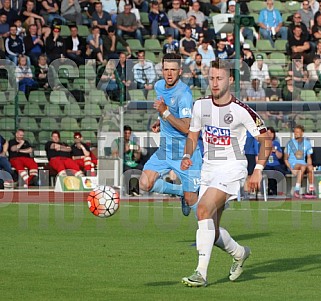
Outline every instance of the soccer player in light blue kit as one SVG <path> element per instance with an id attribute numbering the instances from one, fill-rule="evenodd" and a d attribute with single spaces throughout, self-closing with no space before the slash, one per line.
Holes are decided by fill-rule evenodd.
<path id="1" fill-rule="evenodd" d="M 316 198 L 314 183 L 314 174 L 312 162 L 312 157 L 313 149 L 309 139 L 304 137 L 304 127 L 300 125 L 296 125 L 294 128 L 294 138 L 289 141 L 286 146 L 284 150 L 284 160 L 285 164 L 291 172 L 292 174 L 296 176 L 296 184 L 295 188 L 294 197 L 299 198 L 301 197 L 300 192 L 301 185 L 303 177 L 306 172 L 308 173 L 309 187 L 309 192 L 304 195 L 304 198 L 311 199 Z"/>
<path id="2" fill-rule="evenodd" d="M 197 192 L 199 188 L 199 183 L 202 160 L 201 154 L 198 148 L 193 154 L 193 165 L 191 169 L 184 171 L 180 169 L 180 164 L 183 153 L 192 114 L 193 100 L 190 88 L 179 79 L 182 71 L 181 66 L 181 55 L 170 53 L 164 55 L 162 62 L 162 71 L 164 79 L 160 80 L 155 84 L 155 88 L 157 99 L 154 103 L 154 107 L 159 113 L 159 118 L 152 126 L 153 132 L 160 132 L 160 145 L 157 151 L 151 157 L 145 165 L 140 180 L 140 188 L 145 191 L 148 191 L 167 194 L 175 194 L 181 196 L 182 207 L 182 211 L 185 216 L 189 215 L 190 211 L 188 204 L 192 205 L 196 203 L 197 199 Z M 172 184 L 167 182 L 162 179 L 163 175 L 171 170 L 173 170 L 181 180 L 182 185 Z"/>

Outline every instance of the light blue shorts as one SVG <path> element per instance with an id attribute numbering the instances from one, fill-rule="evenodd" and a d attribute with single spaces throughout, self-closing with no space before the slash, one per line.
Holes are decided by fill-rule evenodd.
<path id="1" fill-rule="evenodd" d="M 195 192 L 199 190 L 201 172 L 202 160 L 201 154 L 198 148 L 195 150 L 191 158 L 193 165 L 187 170 L 181 170 L 180 167 L 181 163 L 181 159 L 177 160 L 174 160 L 167 157 L 165 151 L 159 148 L 149 159 L 144 166 L 143 170 L 151 170 L 157 172 L 162 177 L 170 171 L 173 170 L 180 179 L 182 183 L 183 187 L 183 191 L 190 192 Z"/>

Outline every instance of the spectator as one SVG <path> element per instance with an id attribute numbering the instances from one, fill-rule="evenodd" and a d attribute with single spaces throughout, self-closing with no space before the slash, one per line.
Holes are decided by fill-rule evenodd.
<path id="1" fill-rule="evenodd" d="M 83 38 L 81 38 L 78 34 L 78 28 L 76 25 L 72 25 L 71 27 L 70 25 L 70 36 L 67 37 L 65 41 L 66 49 L 66 56 L 73 61 L 79 66 L 79 65 L 83 65 L 85 63 L 85 59 L 86 43 Z"/>
<path id="2" fill-rule="evenodd" d="M 0 15 L 6 15 L 7 19 L 6 20 L 9 25 L 9 26 L 13 25 L 15 20 L 18 19 L 18 14 L 16 10 L 11 7 L 11 0 L 4 0 L 3 3 L 3 7 L 4 8 L 0 9 Z"/>
<path id="3" fill-rule="evenodd" d="M 309 5 L 313 13 L 313 16 L 318 12 L 319 8 L 319 2 L 315 0 L 309 0 Z"/>
<path id="4" fill-rule="evenodd" d="M 137 86 L 137 89 L 143 89 L 145 97 L 147 97 L 147 95 L 148 91 L 153 89 L 153 86 L 156 79 L 156 75 L 153 63 L 145 60 L 145 52 L 144 50 L 140 50 L 137 55 L 138 61 L 133 67 L 133 70 L 134 80 Z"/>
<path id="5" fill-rule="evenodd" d="M 188 18 L 188 22 L 185 26 L 191 28 L 192 32 L 192 38 L 199 42 L 201 33 L 203 33 L 202 27 L 199 26 L 196 22 L 196 17 L 193 15 L 192 15 Z"/>
<path id="6" fill-rule="evenodd" d="M 253 44 L 254 41 L 254 38 L 253 31 L 251 28 L 242 26 L 240 29 L 241 40 L 251 40 Z M 233 0 L 228 2 L 228 13 L 233 15 L 234 16 L 235 16 L 235 12 L 236 2 Z"/>
<path id="7" fill-rule="evenodd" d="M 289 38 L 288 42 L 290 53 L 290 54 L 292 58 L 297 54 L 303 55 L 306 61 L 310 56 L 311 50 L 310 44 L 308 40 L 303 34 L 300 25 L 296 25 L 293 30 L 293 36 Z"/>
<path id="8" fill-rule="evenodd" d="M 70 156 L 71 152 L 71 147 L 64 143 L 60 141 L 60 135 L 59 131 L 54 130 L 51 134 L 51 141 L 48 141 L 45 145 L 45 149 L 49 163 L 49 166 L 58 173 L 59 176 L 67 176 L 67 169 L 71 171 L 75 176 L 83 176 L 83 174 L 76 162 L 73 161 Z"/>
<path id="9" fill-rule="evenodd" d="M 202 57 L 202 63 L 206 65 L 208 67 L 210 67 L 210 62 L 214 60 L 215 60 L 215 55 L 212 46 L 210 46 L 210 41 L 205 38 L 202 41 L 201 45 L 198 48 L 198 52 Z"/>
<path id="10" fill-rule="evenodd" d="M 148 1 L 144 0 L 133 0 L 136 8 L 140 11 L 144 12 L 148 12 L 149 8 L 149 6 Z"/>
<path id="11" fill-rule="evenodd" d="M 321 74 L 321 58 L 318 56 L 314 56 L 313 61 L 313 62 L 308 65 L 307 66 L 308 80 L 307 85 L 304 86 L 308 88 L 306 89 L 314 89 L 315 87 L 320 88 L 321 88 L 320 78 Z"/>
<path id="12" fill-rule="evenodd" d="M 281 160 L 283 156 L 283 152 L 279 142 L 276 138 L 276 133 L 274 128 L 272 127 L 267 127 L 267 130 L 272 138 L 272 147 L 270 155 L 266 164 L 264 170 L 273 171 L 277 171 L 273 173 L 269 172 L 268 173 L 268 195 L 276 195 L 278 194 L 277 189 L 277 180 L 281 181 L 284 177 L 284 176 L 287 172 L 286 169 L 283 164 L 281 164 L 280 160 Z"/>
<path id="13" fill-rule="evenodd" d="M 111 59 L 118 59 L 119 57 L 118 53 L 117 52 L 117 44 L 119 43 L 125 48 L 127 52 L 129 58 L 131 55 L 131 50 L 128 43 L 120 36 L 116 35 L 114 26 L 110 26 L 107 31 L 109 35 L 105 36 L 102 36 L 103 44 L 103 51 L 104 59 L 108 60 Z"/>
<path id="14" fill-rule="evenodd" d="M 201 91 L 205 93 L 206 90 L 208 86 L 208 79 L 209 65 L 207 65 L 204 61 L 203 63 L 202 55 L 198 53 L 195 57 L 195 61 L 192 63 L 190 67 L 193 78 L 193 86 L 201 89 Z"/>
<path id="15" fill-rule="evenodd" d="M 7 38 L 9 36 L 10 32 L 9 33 L 10 29 L 9 24 L 7 22 L 7 16 L 5 14 L 1 14 L 0 17 L 0 37 L 3 38 Z"/>
<path id="16" fill-rule="evenodd" d="M 299 54 L 295 54 L 293 57 L 292 62 L 289 64 L 288 69 L 288 75 L 292 77 L 294 86 L 300 89 L 304 87 L 306 82 L 307 82 L 307 74 L 306 65 L 303 64 L 303 57 Z"/>
<path id="17" fill-rule="evenodd" d="M 46 51 L 49 62 L 50 63 L 56 59 L 64 58 L 65 56 L 66 51 L 65 47 L 65 43 L 64 39 L 60 36 L 61 28 L 60 26 L 55 26 L 46 41 Z"/>
<path id="18" fill-rule="evenodd" d="M 294 13 L 291 24 L 288 25 L 288 31 L 287 36 L 288 34 L 288 40 L 289 40 L 293 39 L 294 31 L 294 30 L 296 26 L 300 26 L 300 27 L 302 31 L 302 37 L 306 40 L 307 40 L 311 37 L 310 36 L 309 32 L 306 26 L 301 20 L 301 15 L 297 12 L 295 13 Z"/>
<path id="19" fill-rule="evenodd" d="M 249 66 L 243 61 L 243 57 L 241 54 L 240 59 L 240 64 L 239 68 L 240 72 L 240 99 L 245 100 L 247 99 L 247 93 L 246 95 L 247 89 L 249 89 L 251 86 L 250 80 L 251 76 L 251 72 Z"/>
<path id="20" fill-rule="evenodd" d="M 107 63 L 100 78 L 97 88 L 107 93 L 111 100 L 115 100 L 119 99 L 119 88 L 116 79 L 116 74 L 115 76 L 116 68 L 115 61 L 111 59 L 107 62 Z"/>
<path id="21" fill-rule="evenodd" d="M 26 35 L 26 31 L 24 27 L 22 27 L 22 23 L 20 19 L 16 19 L 18 20 L 15 20 L 14 25 L 16 25 L 17 29 L 17 36 L 21 38 L 23 41 L 23 39 Z"/>
<path id="22" fill-rule="evenodd" d="M 167 34 L 166 36 L 166 40 L 164 41 L 163 48 L 163 54 L 170 53 L 178 53 L 179 51 L 179 41 L 173 38 L 174 37 L 170 34 Z"/>
<path id="23" fill-rule="evenodd" d="M 68 21 L 75 22 L 77 26 L 78 25 L 82 25 L 82 17 L 81 8 L 78 0 L 62 0 L 61 5 L 61 15 Z"/>
<path id="24" fill-rule="evenodd" d="M 191 15 L 192 15 L 196 17 L 196 22 L 198 26 L 202 27 L 204 20 L 205 22 L 205 17 L 203 12 L 200 11 L 200 3 L 197 1 L 196 1 L 192 3 L 192 7 L 191 8 L 187 14 L 188 19 Z"/>
<path id="25" fill-rule="evenodd" d="M 58 4 L 56 0 L 43 0 L 41 3 L 42 7 L 40 11 L 41 15 L 45 17 L 46 21 L 46 25 L 47 23 L 50 27 L 51 26 L 54 19 L 56 19 L 60 20 L 63 25 L 64 23 L 65 25 L 66 21 L 59 13 L 59 8 Z"/>
<path id="26" fill-rule="evenodd" d="M 92 22 L 92 16 L 95 11 L 95 6 L 97 2 L 97 0 L 88 0 L 88 2 L 83 2 L 81 0 L 81 4 L 83 4 L 85 3 L 85 7 L 83 7 L 83 9 L 85 12 L 86 17 L 87 17 L 90 25 Z"/>
<path id="27" fill-rule="evenodd" d="M 11 27 L 10 25 L 10 34 L 8 38 L 6 39 L 5 44 L 5 48 L 7 57 L 17 65 L 19 55 L 23 55 L 25 52 L 25 47 L 23 42 L 21 38 L 16 35 L 17 31 L 17 29 L 16 25 L 12 25 Z"/>
<path id="28" fill-rule="evenodd" d="M 269 70 L 268 65 L 264 63 L 263 58 L 264 57 L 260 54 L 259 53 L 256 57 L 256 60 L 251 67 L 251 78 L 259 78 L 260 80 L 261 85 L 264 87 L 269 86 L 270 82 Z"/>
<path id="29" fill-rule="evenodd" d="M 181 8 L 180 7 L 180 0 L 173 0 L 172 4 L 173 8 L 168 11 L 168 16 L 170 27 L 174 29 L 174 37 L 175 39 L 179 39 L 181 34 L 182 36 L 184 33 L 184 29 L 187 22 L 187 16 L 186 11 Z"/>
<path id="30" fill-rule="evenodd" d="M 320 14 L 317 18 L 316 23 L 313 25 L 312 30 L 312 37 L 315 42 L 316 42 L 321 39 L 321 16 Z"/>
<path id="31" fill-rule="evenodd" d="M 211 41 L 211 46 L 214 46 L 215 34 L 214 28 L 209 28 L 208 21 L 209 20 L 205 20 L 203 23 L 202 29 L 202 33 L 200 33 L 199 37 L 201 42 L 202 37 L 203 37 Z"/>
<path id="32" fill-rule="evenodd" d="M 252 78 L 251 83 L 251 88 L 248 89 L 246 93 L 247 93 L 247 101 L 264 101 L 267 99 L 265 99 L 266 97 L 264 89 L 261 87 L 259 78 Z"/>
<path id="33" fill-rule="evenodd" d="M 26 5 L 26 9 L 22 11 L 22 15 L 21 16 L 23 24 L 27 27 L 31 25 L 32 24 L 36 24 L 38 29 L 38 35 L 41 35 L 42 33 L 42 28 L 45 24 L 45 22 L 44 18 L 40 15 L 37 14 L 35 10 L 35 5 L 33 1 L 31 0 L 27 0 Z"/>
<path id="34" fill-rule="evenodd" d="M 301 125 L 296 125 L 293 130 L 294 138 L 289 141 L 286 146 L 284 150 L 284 161 L 286 166 L 290 171 L 296 178 L 296 183 L 294 193 L 294 197 L 298 198 L 302 197 L 300 191 L 303 177 L 306 172 L 308 176 L 309 185 L 308 192 L 303 196 L 308 199 L 316 198 L 314 183 L 314 172 L 312 163 L 312 159 L 313 149 L 309 139 L 304 137 L 304 127 Z"/>
<path id="35" fill-rule="evenodd" d="M 179 51 L 183 58 L 186 59 L 184 63 L 188 65 L 191 61 L 193 61 L 197 52 L 197 42 L 191 37 L 192 31 L 190 28 L 185 28 L 185 37 L 180 40 L 180 46 Z"/>
<path id="36" fill-rule="evenodd" d="M 157 1 L 153 1 L 151 4 L 151 8 L 148 16 L 151 27 L 151 35 L 154 40 L 158 35 L 161 35 L 170 34 L 174 36 L 174 29 L 170 27 L 169 21 L 167 16 L 165 12 L 159 9 L 159 5 Z"/>
<path id="37" fill-rule="evenodd" d="M 44 52 L 44 43 L 43 39 L 39 36 L 37 34 L 37 25 L 33 24 L 29 26 L 27 35 L 24 37 L 24 41 L 26 54 L 30 59 L 32 65 L 36 66 L 37 64 L 39 55 L 43 54 Z"/>
<path id="38" fill-rule="evenodd" d="M 33 79 L 33 75 L 30 67 L 27 63 L 27 59 L 26 56 L 19 56 L 18 61 L 18 65 L 15 70 L 16 80 L 19 87 L 19 91 L 25 92 L 24 93 L 28 96 L 31 89 L 36 88 L 37 88 L 37 84 Z"/>
<path id="39" fill-rule="evenodd" d="M 112 25 L 111 16 L 108 12 L 104 11 L 103 11 L 101 2 L 96 2 L 95 7 L 95 11 L 92 16 L 92 26 L 97 26 L 100 30 L 101 35 L 107 35 L 107 33 L 108 27 Z"/>
<path id="40" fill-rule="evenodd" d="M 282 97 L 283 101 L 299 101 L 300 99 L 300 89 L 294 86 L 293 84 L 293 80 L 292 76 L 287 76 L 285 79 L 286 85 L 283 87 L 282 92 Z"/>
<path id="41" fill-rule="evenodd" d="M 24 129 L 18 129 L 15 134 L 15 138 L 10 140 L 8 149 L 9 155 L 9 159 L 12 167 L 15 168 L 24 183 L 24 189 L 31 185 L 38 186 L 38 165 L 35 161 L 31 156 L 33 149 L 28 141 L 24 139 Z"/>
<path id="42" fill-rule="evenodd" d="M 266 97 L 266 101 L 281 101 L 283 100 L 282 97 L 281 89 L 279 87 L 279 81 L 277 77 L 271 77 L 271 78 L 270 82 L 271 86 L 265 89 Z"/>
<path id="43" fill-rule="evenodd" d="M 111 148 L 113 158 L 119 158 L 120 145 L 123 139 L 124 147 L 123 167 L 124 177 L 125 193 L 132 196 L 139 196 L 139 184 L 136 178 L 132 179 L 132 175 L 139 175 L 143 167 L 140 163 L 141 151 L 139 145 L 133 140 L 131 136 L 132 134 L 132 130 L 130 126 L 126 125 L 124 127 L 124 139 L 119 138 L 115 139 L 112 143 Z"/>
<path id="44" fill-rule="evenodd" d="M 74 143 L 71 147 L 71 156 L 74 161 L 83 172 L 88 176 L 96 176 L 95 167 L 96 165 L 97 167 L 97 159 L 95 155 L 91 152 L 89 147 L 87 144 L 83 143 L 83 138 L 80 132 L 75 132 L 74 135 Z"/>
<path id="45" fill-rule="evenodd" d="M 218 59 L 229 59 L 233 58 L 235 53 L 233 48 L 231 48 L 228 44 L 227 40 L 220 38 L 222 39 L 218 39 L 216 43 L 216 49 L 214 50 L 215 56 Z"/>
<path id="46" fill-rule="evenodd" d="M 302 5 L 302 8 L 297 11 L 298 14 L 300 14 L 302 22 L 303 23 L 305 24 L 310 34 L 311 32 L 311 30 L 314 24 L 314 14 L 308 0 L 304 0 L 301 5 Z"/>
<path id="47" fill-rule="evenodd" d="M 261 38 L 266 39 L 270 41 L 272 46 L 274 47 L 274 41 L 279 37 L 284 40 L 287 40 L 287 31 L 286 27 L 283 27 L 283 21 L 280 13 L 279 10 L 274 8 L 273 5 L 273 0 L 266 0 L 266 5 L 268 6 L 264 9 L 260 11 L 259 17 L 258 21 L 260 29 L 259 31 L 261 36 Z"/>
<path id="48" fill-rule="evenodd" d="M 108 13 L 110 14 L 112 21 L 113 25 L 114 24 L 116 23 L 117 13 L 117 4 L 116 0 L 101 0 L 102 5 L 102 9 Z"/>
<path id="49" fill-rule="evenodd" d="M 132 72 L 126 72 L 133 69 L 129 66 L 126 55 L 123 51 L 119 55 L 119 61 L 116 67 L 116 71 L 118 75 L 119 79 L 124 85 L 125 87 L 126 99 L 130 99 L 129 95 L 128 90 L 132 84 L 133 80 L 132 76 Z"/>
<path id="50" fill-rule="evenodd" d="M 9 147 L 8 141 L 5 140 L 1 134 L 0 136 L 0 182 L 2 187 L 0 189 L 3 189 L 3 186 L 8 187 L 13 187 L 12 172 L 12 168 L 10 163 L 6 155 L 8 151 L 8 145 Z M 1 172 L 3 169 L 6 173 Z"/>
<path id="51" fill-rule="evenodd" d="M 98 60 L 98 64 L 106 64 L 106 61 L 104 61 L 103 56 L 103 41 L 101 37 L 100 36 L 100 30 L 98 27 L 94 26 L 91 31 L 93 32 L 87 37 L 86 43 L 87 41 L 87 46 L 86 55 L 88 58 Z"/>
<path id="52" fill-rule="evenodd" d="M 144 28 L 144 27 L 141 23 L 141 18 L 139 10 L 137 9 L 133 0 L 120 0 L 118 6 L 118 13 L 120 13 L 124 12 L 124 7 L 126 3 L 127 3 L 131 4 L 131 8 L 132 7 L 130 12 L 134 13 L 136 17 L 138 28 Z"/>
<path id="53" fill-rule="evenodd" d="M 117 15 L 117 35 L 121 37 L 123 37 L 123 33 L 124 34 L 128 35 L 137 39 L 141 42 L 141 45 L 143 45 L 143 39 L 141 31 L 138 27 L 137 20 L 135 16 L 131 11 L 132 6 L 131 5 L 126 3 L 124 7 L 124 12 Z"/>
<path id="54" fill-rule="evenodd" d="M 37 66 L 36 64 L 35 71 L 35 78 L 40 88 L 48 89 L 49 88 L 48 77 L 49 67 L 48 69 L 47 59 L 46 55 L 43 54 L 39 56 Z"/>
<path id="55" fill-rule="evenodd" d="M 251 51 L 250 46 L 250 45 L 246 43 L 244 44 L 243 45 L 243 50 L 241 54 L 242 54 L 243 59 L 244 63 L 245 63 L 250 67 L 254 64 L 255 60 L 254 53 Z"/>
<path id="56" fill-rule="evenodd" d="M 314 24 L 318 23 L 317 22 L 317 19 L 320 14 L 321 16 L 321 3 L 320 1 L 318 5 L 318 9 L 314 14 Z"/>

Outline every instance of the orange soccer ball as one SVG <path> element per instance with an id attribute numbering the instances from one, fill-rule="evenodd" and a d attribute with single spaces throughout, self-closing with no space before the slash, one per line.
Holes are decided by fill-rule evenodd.
<path id="1" fill-rule="evenodd" d="M 112 187 L 106 186 L 99 186 L 92 190 L 89 194 L 87 199 L 88 203 L 89 210 L 96 216 L 101 217 L 105 217 L 103 218 L 109 217 L 115 214 L 119 207 L 120 198 L 119 197 L 119 193 L 115 191 Z"/>

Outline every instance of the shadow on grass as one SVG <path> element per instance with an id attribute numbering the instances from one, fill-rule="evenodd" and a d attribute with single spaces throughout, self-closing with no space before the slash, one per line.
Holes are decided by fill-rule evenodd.
<path id="1" fill-rule="evenodd" d="M 274 276 L 269 274 L 273 273 L 277 273 L 290 271 L 303 272 L 317 270 L 321 270 L 321 255 L 308 255 L 303 257 L 281 258 L 273 260 L 269 260 L 263 261 L 253 265 L 245 266 L 244 272 L 240 278 L 235 282 L 243 282 L 255 279 L 264 279 L 268 277 L 272 277 Z M 220 279 L 215 283 L 222 283 L 229 282 L 228 277 Z"/>
<path id="2" fill-rule="evenodd" d="M 176 281 L 162 281 L 158 282 L 149 282 L 144 284 L 147 286 L 155 287 L 160 286 L 171 286 L 176 285 L 180 282 Z"/>

